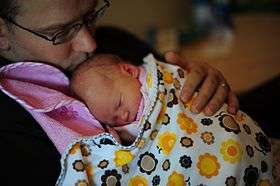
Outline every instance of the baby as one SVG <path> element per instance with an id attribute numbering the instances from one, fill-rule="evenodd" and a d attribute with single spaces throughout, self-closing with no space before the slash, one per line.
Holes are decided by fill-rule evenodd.
<path id="1" fill-rule="evenodd" d="M 132 142 L 140 131 L 140 126 L 136 126 L 143 109 L 143 100 L 141 90 L 140 72 L 145 73 L 143 68 L 126 63 L 116 56 L 102 54 L 82 64 L 75 72 L 72 77 L 71 88 L 75 95 L 85 102 L 90 111 L 95 117 L 99 121 L 112 127 L 117 130 L 122 140 L 126 142 Z"/>
<path id="2" fill-rule="evenodd" d="M 202 185 L 273 185 L 271 147 L 266 136 L 251 118 L 241 111 L 235 116 L 228 114 L 225 104 L 213 117 L 207 117 L 202 114 L 195 114 L 190 111 L 188 103 L 183 103 L 179 98 L 180 91 L 187 74 L 180 67 L 159 62 L 150 55 L 144 58 L 145 63 L 141 66 L 132 66 L 114 55 L 100 55 L 80 66 L 74 74 L 71 84 L 72 91 L 86 103 L 90 111 L 97 119 L 114 128 L 119 132 L 121 138 L 132 142 L 128 147 L 120 144 L 109 134 L 102 134 L 87 138 L 80 139 L 70 145 L 68 152 L 62 156 L 62 171 L 57 185 L 77 185 L 82 184 L 99 185 Z"/>

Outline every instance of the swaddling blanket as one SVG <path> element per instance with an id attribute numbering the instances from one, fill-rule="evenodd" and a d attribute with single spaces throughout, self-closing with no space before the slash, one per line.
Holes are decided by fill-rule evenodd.
<path id="1" fill-rule="evenodd" d="M 189 111 L 189 103 L 183 103 L 179 98 L 180 90 L 187 75 L 181 68 L 156 61 L 150 54 L 144 60 L 144 67 L 146 71 L 146 81 L 143 86 L 147 87 L 149 100 L 145 102 L 143 114 L 140 120 L 142 129 L 134 143 L 129 146 L 122 146 L 109 134 L 104 133 L 92 137 L 82 138 L 69 145 L 61 160 L 62 170 L 56 185 L 110 185 L 144 185 L 211 185 L 215 186 L 226 185 L 273 185 L 272 175 L 271 148 L 267 138 L 256 123 L 244 113 L 240 111 L 234 116 L 227 113 L 225 104 L 213 117 L 207 117 L 202 114 L 194 114 Z"/>

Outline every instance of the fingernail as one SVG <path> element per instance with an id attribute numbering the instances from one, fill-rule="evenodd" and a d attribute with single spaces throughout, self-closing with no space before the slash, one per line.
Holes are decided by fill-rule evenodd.
<path id="1" fill-rule="evenodd" d="M 189 98 L 185 95 L 187 94 L 181 94 L 180 97 L 183 102 L 187 102 L 189 100 L 186 98 Z"/>
<path id="2" fill-rule="evenodd" d="M 196 113 L 196 114 L 200 112 L 197 105 L 192 105 L 191 107 L 191 111 L 194 113 Z"/>
<path id="3" fill-rule="evenodd" d="M 211 108 L 206 107 L 208 108 L 205 108 L 204 114 L 208 116 L 212 116 L 213 114 L 213 112 L 209 109 Z"/>
<path id="4" fill-rule="evenodd" d="M 231 114 L 236 114 L 236 112 L 237 112 L 235 107 L 229 107 L 228 110 Z"/>

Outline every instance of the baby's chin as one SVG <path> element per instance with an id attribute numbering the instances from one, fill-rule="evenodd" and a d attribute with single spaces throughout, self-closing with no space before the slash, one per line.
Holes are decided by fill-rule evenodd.
<path id="1" fill-rule="evenodd" d="M 116 122 L 115 127 L 121 127 L 129 124 L 133 122 L 134 121 L 136 120 L 128 120 L 128 121 L 117 123 Z M 136 117 L 135 116 L 135 118 L 136 118 Z"/>

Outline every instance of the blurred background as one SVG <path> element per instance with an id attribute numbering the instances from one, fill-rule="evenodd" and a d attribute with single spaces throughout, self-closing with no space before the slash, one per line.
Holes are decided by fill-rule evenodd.
<path id="1" fill-rule="evenodd" d="M 147 42 L 159 51 L 164 52 L 170 50 L 174 50 L 178 52 L 187 60 L 191 60 L 206 61 L 220 70 L 224 75 L 233 89 L 238 95 L 240 100 L 241 108 L 263 125 L 263 127 L 270 136 L 280 138 L 280 131 L 277 130 L 279 123 L 278 114 L 280 102 L 280 0 L 132 0 L 113 0 L 112 5 L 102 21 L 102 25 L 112 25 L 123 28 L 129 31 Z"/>
<path id="2" fill-rule="evenodd" d="M 280 0 L 241 0 L 237 1 L 217 0 L 215 1 L 205 0 L 119 0 L 117 1 L 112 1 L 112 5 L 104 18 L 102 23 L 125 28 L 151 44 L 162 52 L 169 50 L 176 50 L 182 54 L 186 59 L 207 61 L 222 70 L 235 91 L 239 92 L 243 92 L 279 74 L 280 70 Z"/>

